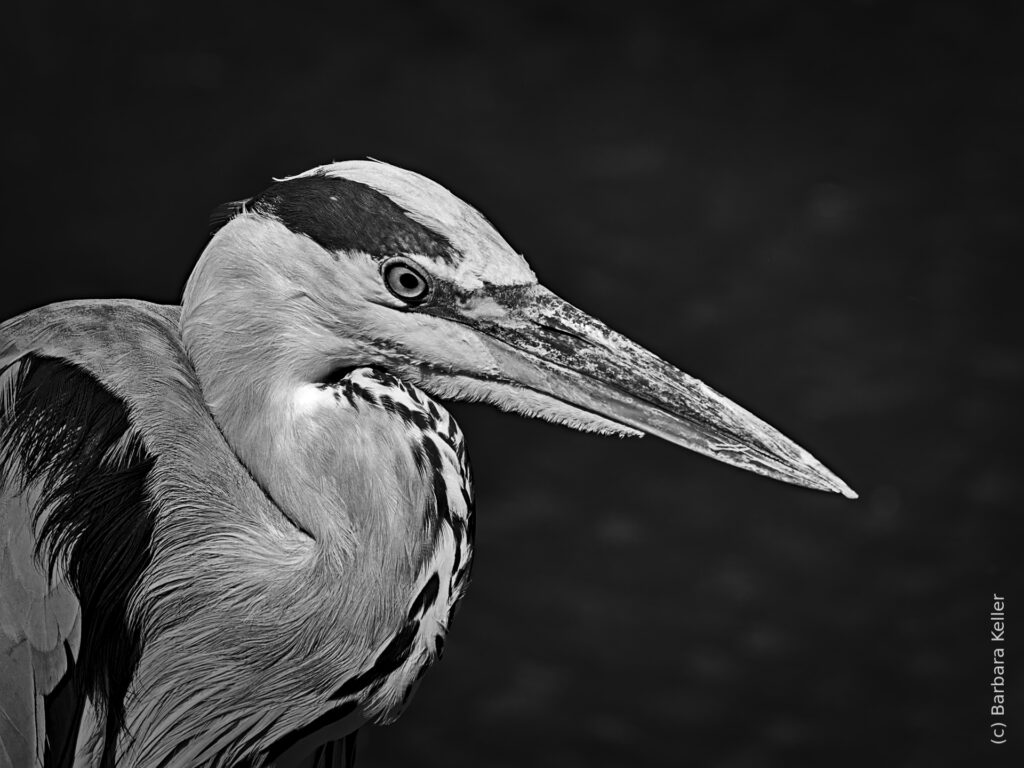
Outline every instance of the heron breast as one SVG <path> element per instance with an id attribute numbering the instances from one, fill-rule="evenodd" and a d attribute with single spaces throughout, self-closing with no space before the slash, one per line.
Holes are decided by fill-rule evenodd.
<path id="1" fill-rule="evenodd" d="M 399 715 L 426 669 L 441 656 L 451 620 L 468 584 L 473 554 L 474 512 L 472 477 L 462 433 L 451 414 L 424 392 L 383 370 L 359 367 L 330 385 L 319 385 L 318 391 L 305 393 L 295 407 L 319 407 L 326 397 L 340 407 L 369 407 L 381 409 L 402 424 L 416 468 L 427 489 L 425 509 L 420 510 L 423 553 L 401 622 L 362 671 L 349 677 L 331 696 L 332 701 L 358 695 L 365 711 L 379 721 L 388 723 Z"/>

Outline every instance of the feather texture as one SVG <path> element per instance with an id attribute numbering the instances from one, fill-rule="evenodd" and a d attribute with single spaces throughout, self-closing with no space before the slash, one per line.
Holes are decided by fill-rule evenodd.
<path id="1" fill-rule="evenodd" d="M 11 387 L 0 422 L 0 476 L 20 494 L 33 485 L 41 490 L 31 514 L 36 558 L 44 564 L 50 583 L 58 572 L 74 592 L 81 606 L 82 636 L 77 658 L 68 657 L 76 700 L 90 696 L 105 724 L 103 766 L 114 765 L 113 747 L 124 720 L 124 699 L 140 653 L 140 629 L 128 620 L 128 604 L 149 561 L 153 521 L 146 499 L 145 482 L 153 463 L 137 433 L 131 432 L 126 406 L 83 369 L 67 361 L 29 354 L 19 360 L 7 386 Z M 81 715 L 81 701 L 68 701 L 71 692 L 53 700 L 69 713 Z M 68 736 L 46 733 L 49 741 L 63 744 Z M 78 722 L 73 723 L 60 724 L 77 733 Z"/>
<path id="2" fill-rule="evenodd" d="M 352 370 L 347 380 L 363 392 L 354 406 L 327 384 L 309 407 L 333 409 L 310 421 L 294 449 L 323 482 L 337 482 L 347 468 L 362 467 L 328 515 L 362 528 L 367 549 L 342 556 L 294 525 L 230 448 L 210 413 L 178 331 L 179 310 L 129 300 L 53 304 L 0 325 L 0 363 L 9 472 L 17 477 L 3 486 L 3 549 L 0 627 L 13 654 L 1 662 L 3 719 L 1 764 L 18 766 L 41 762 L 50 721 L 60 712 L 81 712 L 76 764 L 95 768 L 115 762 L 119 768 L 301 764 L 330 757 L 337 763 L 349 749 L 315 750 L 328 742 L 342 742 L 368 719 L 390 720 L 402 709 L 422 670 L 439 654 L 442 636 L 468 575 L 472 498 L 462 436 L 446 412 L 420 391 L 371 369 Z M 373 457 L 382 440 L 407 474 L 397 493 L 377 478 Z M 98 629 L 85 631 L 93 587 L 74 577 L 90 568 L 106 593 L 101 602 L 111 607 Z M 61 681 L 70 669 L 73 680 L 91 680 L 92 701 L 67 703 Z M 375 665 L 412 621 L 418 630 L 396 663 Z M 126 682 L 101 661 L 113 650 L 137 661 Z M 110 717 L 123 689 L 123 728 L 114 736 Z M 377 669 L 343 697 L 331 698 L 346 681 Z M 447 475 L 442 502 L 435 501 L 434 470 Z M 82 549 L 90 538 L 99 556 L 90 561 Z M 395 525 L 408 526 L 415 536 L 398 535 Z M 297 425 L 314 414 L 297 409 Z M 423 427 L 436 431 L 425 448 Z M 99 643 L 86 654 L 86 635 Z M 414 539 L 437 546 L 409 546 Z"/>

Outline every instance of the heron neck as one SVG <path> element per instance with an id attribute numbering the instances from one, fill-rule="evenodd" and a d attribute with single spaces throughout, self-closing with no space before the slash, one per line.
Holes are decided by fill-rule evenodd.
<path id="1" fill-rule="evenodd" d="M 375 605 L 360 608 L 371 614 L 402 602 L 397 597 L 414 579 L 423 553 L 417 548 L 429 489 L 415 465 L 405 430 L 388 412 L 363 404 L 354 408 L 337 402 L 328 388 L 280 366 L 280 351 L 263 345 L 241 361 L 235 350 L 218 348 L 193 356 L 211 413 L 234 452 L 282 513 L 313 540 L 319 561 L 326 565 L 328 574 L 344 573 L 352 597 L 375 595 Z M 396 591 L 396 601 L 391 601 L 386 589 Z M 362 581 L 374 582 L 372 590 Z"/>
<path id="2" fill-rule="evenodd" d="M 359 364 L 360 349 L 318 327 L 308 305 L 287 294 L 257 258 L 207 250 L 190 279 L 183 301 L 181 331 L 185 347 L 196 370 L 210 412 L 232 450 L 283 514 L 314 540 L 321 557 L 352 572 L 354 564 L 369 571 L 406 569 L 399 561 L 408 559 L 407 547 L 392 529 L 408 522 L 396 519 L 395 501 L 375 489 L 408 487 L 411 457 L 379 448 L 398 445 L 397 435 L 387 433 L 398 428 L 384 414 L 331 408 L 329 402 L 315 402 L 316 385 L 337 365 Z M 381 544 L 371 551 L 364 544 L 375 540 Z M 397 510 L 409 515 L 406 505 Z"/>

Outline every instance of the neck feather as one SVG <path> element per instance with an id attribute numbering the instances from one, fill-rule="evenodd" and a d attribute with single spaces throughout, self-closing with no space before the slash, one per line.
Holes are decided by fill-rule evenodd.
<path id="1" fill-rule="evenodd" d="M 408 571 L 409 547 L 392 529 L 409 521 L 396 521 L 396 513 L 409 515 L 422 499 L 396 499 L 380 489 L 400 488 L 408 497 L 413 468 L 411 454 L 388 429 L 396 429 L 385 413 L 334 408 L 329 401 L 316 397 L 317 385 L 337 366 L 358 364 L 365 354 L 356 342 L 336 337 L 317 323 L 317 300 L 295 286 L 315 284 L 317 275 L 282 274 L 279 264 L 285 260 L 293 271 L 316 260 L 293 257 L 296 243 L 270 225 L 257 244 L 248 232 L 222 231 L 202 256 L 185 290 L 181 320 L 182 339 L 200 380 L 208 408 L 231 448 L 271 499 L 298 528 L 314 538 L 323 557 L 350 570 L 355 562 L 368 571 Z M 291 248 L 288 260 L 279 258 L 267 240 L 282 237 L 277 254 Z"/>

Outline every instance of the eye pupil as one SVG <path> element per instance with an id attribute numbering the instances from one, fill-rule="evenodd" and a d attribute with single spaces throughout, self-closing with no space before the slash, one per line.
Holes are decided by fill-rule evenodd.
<path id="1" fill-rule="evenodd" d="M 410 272 L 406 271 L 400 275 L 399 280 L 401 286 L 411 291 L 417 289 L 420 283 L 419 278 Z"/>

